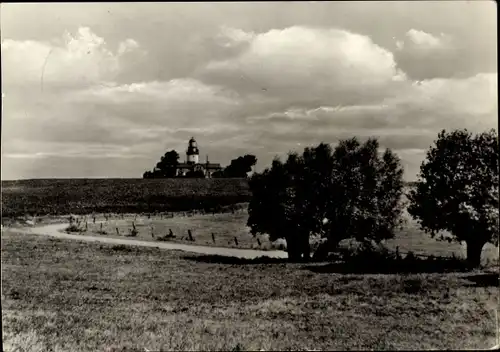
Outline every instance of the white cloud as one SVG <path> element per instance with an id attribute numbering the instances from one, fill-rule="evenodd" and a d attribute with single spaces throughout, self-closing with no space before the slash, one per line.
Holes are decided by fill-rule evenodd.
<path id="1" fill-rule="evenodd" d="M 50 86 L 61 87 L 84 86 L 112 80 L 122 68 L 122 60 L 123 56 L 139 49 L 138 43 L 132 39 L 128 39 L 121 43 L 117 52 L 110 50 L 104 39 L 96 34 L 88 27 L 80 27 L 75 36 L 66 31 L 61 40 L 50 42 L 43 42 L 28 40 L 22 41 L 6 39 L 2 42 L 2 61 L 4 76 L 4 86 L 7 91 L 16 86 L 24 87 L 39 84 L 41 88 Z"/>
<path id="2" fill-rule="evenodd" d="M 443 44 L 441 39 L 429 33 L 419 30 L 414 29 L 410 29 L 406 34 L 406 35 L 415 45 L 420 46 L 426 48 L 434 48 L 439 47 Z"/>
<path id="3" fill-rule="evenodd" d="M 147 168 L 151 168 L 166 148 L 182 152 L 189 137 L 194 134 L 214 161 L 225 164 L 242 153 L 256 153 L 262 169 L 275 153 L 285 155 L 288 150 L 316 144 L 322 141 L 334 143 L 343 138 L 378 136 L 382 144 L 402 153 L 412 178 L 425 150 L 441 128 L 466 128 L 481 130 L 497 126 L 497 74 L 479 74 L 468 78 L 411 80 L 398 67 L 392 53 L 378 45 L 369 37 L 343 30 L 295 26 L 279 30 L 256 33 L 228 27 L 222 29 L 219 44 L 227 43 L 236 50 L 224 49 L 224 58 L 205 63 L 193 76 L 174 79 L 143 81 L 137 69 L 139 79 L 130 80 L 128 64 L 144 52 L 134 39 L 123 40 L 113 51 L 104 39 L 83 28 L 75 36 L 67 35 L 58 43 L 4 40 L 2 47 L 5 74 L 9 75 L 2 107 L 4 111 L 2 157 L 28 175 L 49 173 L 47 158 L 57 166 L 62 175 L 70 169 L 64 162 L 56 163 L 60 158 L 82 159 L 82 164 L 71 170 L 72 175 L 83 173 L 117 175 L 124 169 L 128 175 L 139 175 Z M 419 51 L 416 41 L 399 42 L 402 52 L 431 54 L 435 51 Z M 40 72 L 49 53 L 45 73 L 45 92 L 39 90 Z M 125 70 L 126 84 L 114 77 Z M 7 91 L 16 83 L 24 90 Z M 66 90 L 53 90 L 56 86 L 72 87 Z M 133 158 L 137 165 L 127 164 L 127 158 Z M 23 70 L 10 69 L 19 65 Z M 82 82 L 81 75 L 86 75 L 86 81 Z M 445 36 L 437 38 L 445 43 Z M 37 168 L 47 173 L 36 173 Z"/>
<path id="4" fill-rule="evenodd" d="M 237 56 L 229 59 L 210 62 L 205 68 L 196 73 L 205 81 L 228 86 L 247 95 L 258 95 L 267 99 L 274 97 L 298 104 L 311 101 L 329 103 L 334 99 L 344 100 L 348 94 L 352 98 L 369 99 L 380 94 L 380 90 L 389 89 L 405 79 L 405 74 L 398 69 L 392 53 L 374 43 L 369 37 L 338 29 L 326 29 L 296 26 L 280 30 L 272 30 L 252 36 L 249 45 Z"/>
<path id="5" fill-rule="evenodd" d="M 255 32 L 246 32 L 240 29 L 225 26 L 221 26 L 220 30 L 215 40 L 221 45 L 225 47 L 232 47 L 237 46 L 242 44 L 246 44 L 251 42 L 255 36 Z"/>
<path id="6" fill-rule="evenodd" d="M 452 47 L 452 38 L 448 35 L 441 33 L 437 36 L 427 32 L 420 30 L 415 29 L 411 29 L 406 32 L 405 36 L 408 40 L 407 41 L 401 40 L 396 40 L 396 47 L 398 51 L 407 50 L 429 51 L 433 51 L 447 49 Z"/>

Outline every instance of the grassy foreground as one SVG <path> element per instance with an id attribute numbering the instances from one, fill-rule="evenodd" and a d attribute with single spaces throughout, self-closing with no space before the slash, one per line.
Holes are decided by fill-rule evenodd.
<path id="1" fill-rule="evenodd" d="M 204 262 L 195 255 L 156 249 L 83 243 L 18 234 L 9 231 L 2 234 L 2 314 L 4 350 L 48 351 L 195 350 L 378 349 L 474 349 L 489 348 L 495 344 L 496 318 L 498 288 L 489 286 L 471 274 L 362 275 L 322 274 L 311 270 L 311 265 L 282 263 L 266 264 L 225 264 Z"/>

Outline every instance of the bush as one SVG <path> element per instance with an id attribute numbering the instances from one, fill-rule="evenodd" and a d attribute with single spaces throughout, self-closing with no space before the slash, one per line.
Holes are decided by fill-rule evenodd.
<path id="1" fill-rule="evenodd" d="M 64 230 L 67 232 L 84 232 L 84 229 L 81 228 L 75 224 L 71 223 L 73 224 L 71 224 Z"/>
<path id="2" fill-rule="evenodd" d="M 467 261 L 454 256 L 450 257 L 419 257 L 410 251 L 404 257 L 398 254 L 381 245 L 371 246 L 362 245 L 357 247 L 343 248 L 339 248 L 338 252 L 340 258 L 343 262 L 343 266 L 347 268 L 351 271 L 360 272 L 385 273 L 413 273 L 436 272 L 464 271 L 468 270 Z"/>

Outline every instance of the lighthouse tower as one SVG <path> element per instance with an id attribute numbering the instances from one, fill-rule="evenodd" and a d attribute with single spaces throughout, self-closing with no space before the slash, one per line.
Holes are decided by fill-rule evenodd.
<path id="1" fill-rule="evenodd" d="M 189 143 L 188 148 L 186 153 L 187 157 L 187 163 L 190 164 L 198 164 L 199 162 L 199 150 L 197 146 L 197 143 L 193 137 L 189 140 Z"/>

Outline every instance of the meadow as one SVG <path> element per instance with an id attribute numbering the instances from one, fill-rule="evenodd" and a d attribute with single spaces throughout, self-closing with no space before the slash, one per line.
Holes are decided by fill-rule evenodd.
<path id="1" fill-rule="evenodd" d="M 248 201 L 250 197 L 247 179 L 37 179 L 33 180 L 2 181 L 2 216 L 7 217 L 30 215 L 54 215 L 102 213 L 159 212 L 186 211 L 194 209 L 202 209 L 208 212 L 217 211 L 222 206 Z"/>
<path id="2" fill-rule="evenodd" d="M 81 216 L 74 216 L 70 227 L 69 216 L 55 216 L 41 217 L 36 220 L 36 225 L 55 223 L 66 223 L 66 232 L 86 236 L 93 236 L 128 239 L 153 242 L 164 241 L 194 245 L 247 249 L 272 250 L 280 249 L 286 251 L 286 242 L 282 238 L 272 243 L 267 234 L 260 234 L 253 236 L 246 224 L 248 217 L 247 207 L 249 203 L 240 203 L 220 208 L 220 213 L 186 212 L 155 214 L 100 214 Z M 417 222 L 406 214 L 405 217 L 406 223 L 403 229 L 397 230 L 394 238 L 383 242 L 382 246 L 392 252 L 399 251 L 403 256 L 411 252 L 417 256 L 425 258 L 431 256 L 438 258 L 466 258 L 466 244 L 436 240 L 424 233 L 419 227 Z M 488 244 L 483 248 L 482 264 L 489 267 L 497 265 L 499 256 L 498 247 Z M 19 227 L 26 226 L 26 222 L 5 218 L 4 223 L 9 227 Z M 341 248 L 354 248 L 359 247 L 359 243 L 349 240 L 345 240 L 340 243 Z M 314 251 L 322 240 L 317 236 L 311 236 L 310 243 Z M 135 227 L 136 233 L 131 235 Z M 191 230 L 191 239 L 188 235 Z M 170 237 L 170 232 L 175 237 Z"/>
<path id="3" fill-rule="evenodd" d="M 246 210 L 247 204 L 243 203 L 232 207 L 238 209 L 231 211 L 211 214 L 195 213 L 176 213 L 156 215 L 134 215 L 130 214 L 124 215 L 87 217 L 82 219 L 78 222 L 74 221 L 73 226 L 68 232 L 84 235 L 118 238 L 126 237 L 143 241 L 166 241 L 176 243 L 183 243 L 195 245 L 250 249 L 268 250 L 274 248 L 266 235 L 258 235 L 254 237 L 246 225 L 246 221 L 248 217 Z M 132 234 L 135 228 L 136 233 Z M 191 237 L 188 235 L 191 230 Z"/>
<path id="4" fill-rule="evenodd" d="M 315 350 L 475 349 L 489 348 L 496 343 L 498 296 L 498 288 L 487 274 L 474 273 L 378 274 L 347 274 L 317 270 L 325 265 L 318 263 L 306 264 L 288 263 L 278 260 L 267 264 L 256 261 L 219 260 L 182 252 L 130 246 L 89 243 L 18 234 L 14 230 L 2 233 L 2 314 L 4 351 L 94 351 L 221 350 Z"/>
<path id="5" fill-rule="evenodd" d="M 285 260 L 260 258 L 254 260 L 196 254 L 156 248 L 83 242 L 19 233 L 19 227 L 29 226 L 31 215 L 2 218 L 2 314 L 4 351 L 47 351 L 268 350 L 306 350 L 487 349 L 498 343 L 498 247 L 487 245 L 482 254 L 484 269 L 471 272 L 447 263 L 460 263 L 460 258 L 449 261 L 414 261 L 412 270 L 405 272 L 400 270 L 405 261 L 387 261 L 382 269 L 378 258 L 365 256 L 357 266 L 344 261 L 299 263 L 289 263 Z M 163 240 L 199 245 L 242 248 L 277 249 L 265 236 L 253 237 L 246 226 L 246 203 L 219 206 L 218 212 L 195 211 L 181 212 L 156 211 L 132 214 L 114 213 L 78 215 L 77 234 L 154 241 L 172 231 L 175 237 Z M 465 257 L 465 248 L 459 244 L 437 241 L 422 232 L 414 221 L 405 214 L 408 222 L 395 238 L 383 244 L 388 250 L 436 258 Z M 36 217 L 36 224 L 69 223 L 67 212 L 65 216 L 49 215 Z M 51 194 L 37 180 L 41 195 Z M 92 197 L 84 199 L 88 207 L 97 200 Z M 355 243 L 344 241 L 343 248 L 355 247 Z M 137 233 L 134 237 L 127 237 L 135 226 Z M 313 237 L 311 241 L 314 247 L 319 238 Z M 188 238 L 188 230 L 192 231 L 193 241 Z M 16 188 L 10 184 L 10 195 Z M 19 194 L 27 194 L 25 187 Z"/>

